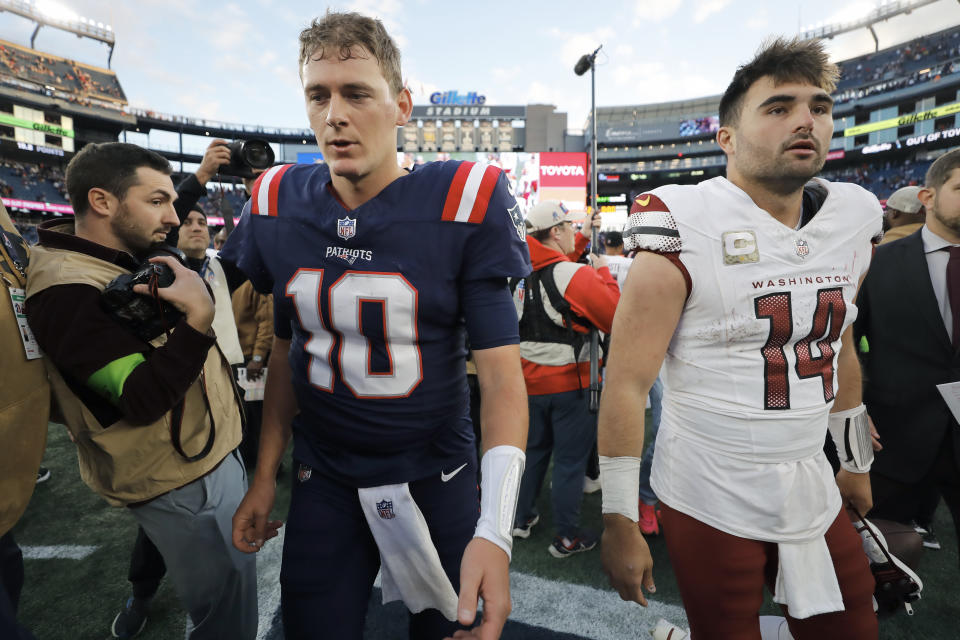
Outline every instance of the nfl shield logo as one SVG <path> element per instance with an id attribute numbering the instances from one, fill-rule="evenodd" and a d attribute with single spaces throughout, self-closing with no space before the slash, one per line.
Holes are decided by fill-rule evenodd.
<path id="1" fill-rule="evenodd" d="M 312 473 L 312 469 L 309 467 L 304 465 L 300 465 L 298 472 L 298 479 L 300 483 L 305 482 L 311 478 Z"/>
<path id="2" fill-rule="evenodd" d="M 801 239 L 796 239 L 796 253 L 799 257 L 804 258 L 810 253 L 810 249 L 808 244 L 805 240 Z"/>
<path id="3" fill-rule="evenodd" d="M 377 503 L 377 510 L 379 514 L 382 519 L 392 519 L 396 517 L 396 514 L 394 513 L 392 501 L 386 500 Z"/>
<path id="4" fill-rule="evenodd" d="M 337 231 L 339 236 L 345 240 L 348 240 L 355 236 L 356 230 L 356 219 L 347 218 L 337 220 Z"/>

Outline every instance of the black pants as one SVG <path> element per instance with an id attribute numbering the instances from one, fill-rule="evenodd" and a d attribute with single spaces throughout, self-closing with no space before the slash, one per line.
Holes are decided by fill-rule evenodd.
<path id="1" fill-rule="evenodd" d="M 140 526 L 138 529 L 137 537 L 132 551 L 128 578 L 131 583 L 134 597 L 139 598 L 150 598 L 155 595 L 166 572 L 166 567 L 162 555 Z"/>
<path id="2" fill-rule="evenodd" d="M 922 501 L 928 493 L 931 486 L 936 487 L 950 511 L 958 537 L 958 549 L 960 549 L 960 472 L 956 460 L 952 432 L 948 431 L 939 448 L 939 452 L 932 467 L 925 476 L 916 482 L 906 483 L 872 472 L 871 479 L 874 506 L 870 512 L 870 517 L 896 521 L 907 525 L 917 516 L 918 500 Z"/>
<path id="3" fill-rule="evenodd" d="M 16 543 L 11 532 L 7 532 L 0 539 L 0 638 L 14 640 L 35 640 L 34 636 L 28 631 L 17 623 L 16 616 L 21 590 L 24 582 L 24 570 L 22 554 L 20 549 Z"/>
<path id="4" fill-rule="evenodd" d="M 313 469 L 311 476 L 294 481 L 284 543 L 280 580 L 283 624 L 286 640 L 313 640 L 319 637 L 341 640 L 360 640 L 375 578 L 380 567 L 379 551 L 359 502 L 357 490 Z M 461 562 L 464 550 L 473 536 L 479 513 L 477 469 L 470 452 L 464 452 L 465 467 L 445 483 L 439 474 L 409 483 L 410 494 L 423 514 L 443 568 L 455 591 L 459 591 Z M 453 635 L 461 625 L 449 621 L 436 609 L 429 608 L 408 617 L 409 638 L 416 640 L 438 640 Z"/>

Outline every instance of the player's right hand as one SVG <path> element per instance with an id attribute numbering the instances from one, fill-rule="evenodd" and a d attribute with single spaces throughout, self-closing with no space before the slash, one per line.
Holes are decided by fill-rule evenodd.
<path id="1" fill-rule="evenodd" d="M 653 562 L 649 548 L 636 523 L 619 514 L 604 514 L 604 530 L 601 541 L 601 552 L 603 568 L 609 579 L 612 587 L 619 592 L 621 599 L 636 602 L 647 607 L 647 601 L 640 587 L 653 594 L 656 590 L 652 572 Z"/>
<path id="2" fill-rule="evenodd" d="M 237 509 L 232 520 L 232 540 L 235 547 L 239 550 L 246 553 L 255 553 L 261 549 L 266 541 L 278 535 L 278 531 L 283 523 L 278 520 L 268 520 L 275 498 L 275 484 L 271 479 L 261 482 L 255 481 L 250 487 Z"/>

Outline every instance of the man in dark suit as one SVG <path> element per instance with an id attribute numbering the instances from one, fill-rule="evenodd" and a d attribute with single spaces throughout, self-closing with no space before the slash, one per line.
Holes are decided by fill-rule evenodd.
<path id="1" fill-rule="evenodd" d="M 927 171 L 924 187 L 917 195 L 927 210 L 926 223 L 920 230 L 900 240 L 878 247 L 860 293 L 855 333 L 868 338 L 869 350 L 864 356 L 865 403 L 883 444 L 870 471 L 874 505 L 870 516 L 910 523 L 923 486 L 933 484 L 939 489 L 953 517 L 955 527 L 960 530 L 960 427 L 935 386 L 960 381 L 960 181 L 960 149 L 941 156 Z"/>

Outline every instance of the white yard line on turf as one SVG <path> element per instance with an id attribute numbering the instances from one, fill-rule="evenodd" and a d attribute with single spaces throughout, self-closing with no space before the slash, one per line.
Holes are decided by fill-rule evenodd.
<path id="1" fill-rule="evenodd" d="M 615 592 L 569 583 L 555 581 L 517 572 L 511 572 L 511 594 L 514 605 L 510 620 L 560 633 L 567 633 L 597 640 L 617 640 L 630 637 L 646 637 L 642 633 L 654 627 L 658 619 L 662 618 L 685 628 L 687 624 L 685 613 L 681 606 L 666 604 L 648 598 L 648 608 L 622 601 Z M 258 640 L 264 640 L 279 606 L 279 572 L 283 530 L 279 538 L 270 541 L 258 555 L 258 571 L 259 611 L 261 623 Z M 374 585 L 380 587 L 379 574 Z"/>
<path id="2" fill-rule="evenodd" d="M 281 528 L 278 536 L 266 542 L 261 550 L 257 554 L 257 571 L 259 623 L 257 640 L 265 640 L 270 632 L 276 612 L 280 609 L 280 585 L 279 581 L 283 543 L 284 539 L 285 529 Z"/>
<path id="3" fill-rule="evenodd" d="M 25 546 L 21 547 L 22 554 L 24 559 L 37 560 L 62 559 L 81 560 L 92 554 L 99 547 L 95 546 L 71 545 L 59 545 L 55 546 Z"/>
<path id="4" fill-rule="evenodd" d="M 548 629 L 555 632 L 572 634 L 596 640 L 619 640 L 623 638 L 646 637 L 646 631 L 653 628 L 660 617 L 676 625 L 687 627 L 684 609 L 680 606 L 658 602 L 649 598 L 647 609 L 635 603 L 624 602 L 616 592 L 576 584 L 554 581 L 522 573 L 511 572 L 511 592 L 513 607 L 510 620 Z"/>

